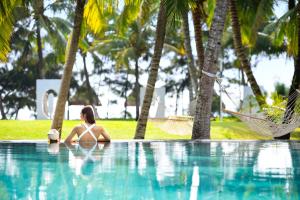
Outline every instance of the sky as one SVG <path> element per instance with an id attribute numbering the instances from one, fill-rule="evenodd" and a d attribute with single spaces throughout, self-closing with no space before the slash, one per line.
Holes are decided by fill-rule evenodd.
<path id="1" fill-rule="evenodd" d="M 274 86 L 276 82 L 284 83 L 288 87 L 290 86 L 294 70 L 293 64 L 293 60 L 289 59 L 284 54 L 279 57 L 275 57 L 269 58 L 260 56 L 255 68 L 252 68 L 255 77 L 259 85 L 269 94 L 274 91 Z M 96 92 L 103 93 L 100 99 L 103 105 L 98 112 L 102 118 L 121 117 L 120 113 L 124 108 L 124 100 L 119 98 L 110 91 L 108 87 L 99 88 L 99 78 L 94 76 L 95 77 L 91 77 L 91 85 L 96 88 Z M 226 89 L 231 98 L 236 102 L 235 106 L 232 102 L 226 95 L 222 95 L 226 108 L 232 110 L 236 110 L 236 106 L 239 99 L 242 98 L 243 88 L 241 88 L 236 85 L 230 85 L 230 87 Z M 188 91 L 186 90 L 180 97 L 178 101 L 178 115 L 186 114 L 188 106 Z M 175 115 L 175 107 L 176 99 L 166 96 L 165 103 L 166 101 L 166 116 Z M 81 106 L 73 106 L 70 110 L 71 119 L 78 119 Z M 28 112 L 27 108 L 20 111 L 19 119 L 33 119 L 32 112 Z M 80 71 L 83 65 L 81 56 L 77 55 L 76 62 L 73 71 Z M 279 3 L 275 10 L 278 17 L 279 17 L 285 12 L 284 3 Z M 231 77 L 238 77 L 238 73 L 236 70 L 224 71 L 224 76 Z M 141 85 L 146 85 L 148 78 L 148 74 L 143 74 L 140 79 Z M 169 61 L 166 57 L 161 60 L 160 66 L 165 66 L 169 65 Z M 118 99 L 118 105 L 109 105 L 108 101 L 113 99 Z M 190 22 L 190 31 L 192 40 L 194 39 L 192 22 Z M 87 58 L 87 66 L 93 66 L 92 58 Z M 195 42 L 192 41 L 192 48 L 194 56 L 196 56 Z M 155 86 L 163 86 L 164 84 L 162 80 L 158 80 Z M 154 117 L 155 110 L 150 110 L 150 116 Z M 219 85 L 215 83 L 215 90 L 219 91 Z M 143 67 L 147 67 L 148 63 L 142 63 Z M 89 73 L 92 74 L 92 67 L 89 67 Z M 129 111 L 135 113 L 133 106 Z M 228 85 L 225 80 L 224 84 Z"/>

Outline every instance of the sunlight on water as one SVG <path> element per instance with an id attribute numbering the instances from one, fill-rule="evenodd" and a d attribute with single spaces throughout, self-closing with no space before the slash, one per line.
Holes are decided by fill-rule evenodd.
<path id="1" fill-rule="evenodd" d="M 293 174 L 292 167 L 293 169 L 291 155 L 287 142 L 286 144 L 282 144 L 278 147 L 277 144 L 267 144 L 263 147 L 260 150 L 258 156 L 257 161 L 254 167 L 254 174 L 258 175 L 259 176 L 266 176 L 266 177 L 270 176 L 270 173 L 274 178 L 274 176 L 279 177 L 286 177 Z"/>
<path id="2" fill-rule="evenodd" d="M 300 143 L 296 142 L 200 142 L 117 142 L 95 145 L 91 144 L 75 145 L 36 143 L 0 143 L 0 199 L 145 199 L 188 199 L 192 200 L 199 199 L 299 199 L 300 177 Z"/>

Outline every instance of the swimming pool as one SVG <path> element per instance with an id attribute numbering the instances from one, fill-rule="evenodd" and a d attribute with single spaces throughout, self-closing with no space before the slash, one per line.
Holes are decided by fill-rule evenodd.
<path id="1" fill-rule="evenodd" d="M 89 145 L 80 145 L 50 144 L 39 142 L 26 142 L 0 142 L 0 199 L 133 199 L 260 199 L 300 199 L 300 142 L 256 141 L 200 141 L 196 142 L 180 141 L 165 142 L 161 141 L 143 142 L 139 141 L 121 142 L 113 142 L 109 144 Z"/>

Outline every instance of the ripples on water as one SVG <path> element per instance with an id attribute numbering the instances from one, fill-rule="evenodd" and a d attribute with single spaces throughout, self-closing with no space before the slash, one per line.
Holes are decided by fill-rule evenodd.
<path id="1" fill-rule="evenodd" d="M 0 143 L 0 199 L 146 199 L 300 199 L 300 142 L 229 142 L 115 142 L 95 145 L 75 145 L 36 143 Z"/>

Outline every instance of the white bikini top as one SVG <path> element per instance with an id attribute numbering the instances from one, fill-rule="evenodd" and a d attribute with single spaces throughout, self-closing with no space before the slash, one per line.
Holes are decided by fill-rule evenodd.
<path id="1" fill-rule="evenodd" d="M 97 142 L 97 139 L 91 129 L 96 126 L 96 124 L 90 125 L 92 126 L 88 126 L 85 124 L 82 125 L 87 129 L 79 136 L 78 141 L 80 141 L 83 136 L 87 133 L 89 132 L 92 137 L 93 137 L 96 142 Z"/>

